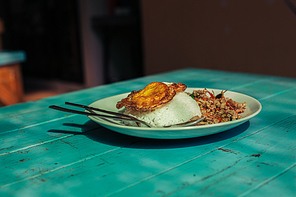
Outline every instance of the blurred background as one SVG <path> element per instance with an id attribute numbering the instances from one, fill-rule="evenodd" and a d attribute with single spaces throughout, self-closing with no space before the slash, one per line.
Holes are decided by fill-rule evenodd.
<path id="1" fill-rule="evenodd" d="M 100 85 L 187 67 L 233 71 L 281 76 L 296 78 L 296 7 L 296 0 L 216 0 L 212 1 L 196 0 L 69 0 L 0 0 L 0 48 L 4 51 L 23 51 L 26 55 L 25 61 L 21 62 L 21 79 L 24 95 L 23 101 L 35 100 L 49 96 Z"/>

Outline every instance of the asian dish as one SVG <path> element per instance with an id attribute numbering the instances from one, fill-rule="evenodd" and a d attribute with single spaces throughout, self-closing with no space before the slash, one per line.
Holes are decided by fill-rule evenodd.
<path id="1" fill-rule="evenodd" d="M 240 114 L 244 112 L 247 103 L 240 103 L 236 102 L 231 99 L 224 96 L 225 91 L 222 91 L 220 94 L 216 95 L 206 89 L 200 90 L 195 90 L 191 93 L 185 92 L 187 85 L 180 83 L 152 82 L 145 87 L 144 89 L 136 91 L 132 91 L 128 96 L 117 103 L 116 107 L 119 109 L 125 107 L 124 113 L 146 122 L 152 126 L 158 127 L 181 123 L 191 120 L 206 117 L 202 122 L 198 123 L 198 125 L 212 124 L 235 120 L 241 118 Z M 139 126 L 136 122 L 124 122 L 124 124 L 132 126 Z"/>
<path id="2" fill-rule="evenodd" d="M 195 101 L 197 102 L 201 109 L 202 116 L 203 116 L 207 117 L 201 122 L 197 124 L 199 125 L 212 124 L 223 122 L 231 121 L 242 118 L 240 114 L 244 112 L 246 108 L 247 103 L 246 102 L 242 103 L 239 103 L 235 101 L 230 98 L 225 97 L 224 94 L 227 90 L 223 91 L 219 94 L 218 95 L 214 95 L 214 93 L 207 90 L 208 89 L 204 89 L 202 90 L 195 90 L 190 94 Z"/>

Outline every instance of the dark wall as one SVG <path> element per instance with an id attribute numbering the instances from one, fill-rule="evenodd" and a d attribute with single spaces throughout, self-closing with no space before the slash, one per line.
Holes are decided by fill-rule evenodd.
<path id="1" fill-rule="evenodd" d="M 221 0 L 211 1 L 189 0 L 178 0 L 174 1 L 166 0 L 159 1 L 155 0 L 148 1 L 142 0 L 143 24 L 144 45 L 145 57 L 145 69 L 146 74 L 151 74 L 186 67 L 191 67 L 215 69 L 268 74 L 292 77 L 296 77 L 296 18 L 284 1 L 278 0 Z M 296 5 L 296 0 L 291 1 Z"/>
<path id="2" fill-rule="evenodd" d="M 17 0 L 0 0 L 0 17 L 3 18 L 5 25 L 5 32 L 3 36 L 3 49 L 8 50 L 25 50 L 27 57 L 27 61 L 23 63 L 22 70 L 24 77 L 28 76 L 33 77 L 55 79 L 79 82 L 83 82 L 83 77 L 79 45 L 79 33 L 77 4 L 76 0 Z"/>

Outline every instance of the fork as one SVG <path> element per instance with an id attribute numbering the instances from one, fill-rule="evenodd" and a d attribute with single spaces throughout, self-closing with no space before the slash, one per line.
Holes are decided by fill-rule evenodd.
<path id="1" fill-rule="evenodd" d="M 54 105 L 49 106 L 49 108 L 61 111 L 66 112 L 83 115 L 92 116 L 96 116 L 102 118 L 108 118 L 118 120 L 128 121 L 132 121 L 137 123 L 141 123 L 145 125 L 150 128 L 151 126 L 147 123 L 134 117 L 125 114 L 109 111 L 93 107 L 90 107 L 85 105 L 77 104 L 78 103 L 65 102 L 66 105 L 69 105 L 86 109 L 89 112 L 75 110 L 62 107 Z M 175 127 L 180 127 L 191 126 L 197 124 L 197 123 L 202 121 L 205 117 L 197 119 L 193 120 L 192 120 L 182 123 L 175 124 L 171 125 L 163 126 L 164 128 Z M 95 113 L 95 112 L 92 111 L 98 111 L 103 113 L 110 114 L 108 115 Z M 140 125 L 138 124 L 137 124 L 138 126 Z"/>

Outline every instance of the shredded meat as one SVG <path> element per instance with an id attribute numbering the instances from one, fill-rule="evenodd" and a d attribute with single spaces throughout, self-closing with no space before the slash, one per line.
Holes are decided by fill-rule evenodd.
<path id="1" fill-rule="evenodd" d="M 229 98 L 224 97 L 224 93 L 222 90 L 221 95 L 217 96 L 213 95 L 215 94 L 210 92 L 206 89 L 202 89 L 204 90 L 194 90 L 192 94 L 189 95 L 194 96 L 195 99 L 199 105 L 201 110 L 202 116 L 203 117 L 207 117 L 201 122 L 197 124 L 200 125 L 213 124 L 217 123 L 230 121 L 238 119 L 242 118 L 241 117 L 240 113 L 244 113 L 246 106 L 246 102 L 242 103 L 239 103 Z"/>

